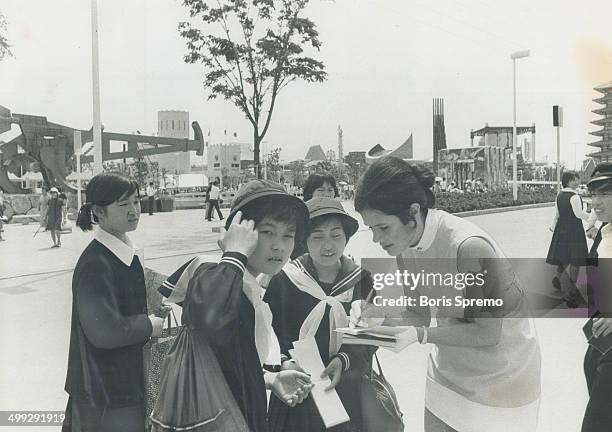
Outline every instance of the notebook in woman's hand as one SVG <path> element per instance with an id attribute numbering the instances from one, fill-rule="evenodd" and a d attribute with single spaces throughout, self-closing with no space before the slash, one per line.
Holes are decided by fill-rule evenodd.
<path id="1" fill-rule="evenodd" d="M 599 312 L 590 319 L 587 322 L 583 327 L 583 332 L 584 332 L 588 342 L 591 345 L 603 354 L 605 354 L 612 349 L 612 332 L 605 336 L 594 337 L 592 329 L 593 327 L 593 319 L 599 317 Z"/>

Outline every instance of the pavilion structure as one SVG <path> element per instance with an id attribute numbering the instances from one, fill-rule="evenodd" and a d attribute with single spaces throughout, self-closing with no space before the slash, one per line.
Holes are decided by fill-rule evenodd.
<path id="1" fill-rule="evenodd" d="M 593 89 L 604 95 L 593 100 L 603 106 L 592 111 L 594 113 L 603 117 L 591 122 L 593 124 L 603 128 L 590 133 L 590 134 L 601 138 L 597 141 L 587 145 L 596 147 L 598 151 L 588 154 L 588 156 L 593 158 L 598 162 L 608 162 L 612 160 L 612 80 Z"/>

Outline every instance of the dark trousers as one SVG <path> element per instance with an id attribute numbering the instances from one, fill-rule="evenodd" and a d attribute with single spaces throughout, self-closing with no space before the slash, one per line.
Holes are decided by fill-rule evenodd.
<path id="1" fill-rule="evenodd" d="M 589 394 L 589 401 L 586 408 L 582 426 L 582 432 L 609 432 L 612 424 L 612 350 L 604 355 L 592 346 L 589 346 L 584 361 L 584 368 Z"/>
<path id="2" fill-rule="evenodd" d="M 152 215 L 154 212 L 155 199 L 154 196 L 149 196 L 148 199 L 148 203 L 149 215 Z"/>
<path id="3" fill-rule="evenodd" d="M 219 219 L 222 220 L 223 216 L 220 210 L 219 204 L 218 200 L 209 199 L 208 204 L 206 216 L 206 219 L 210 221 L 212 217 L 213 209 L 216 209 Z"/>
<path id="4" fill-rule="evenodd" d="M 62 432 L 141 432 L 145 431 L 144 411 L 142 405 L 137 405 L 125 407 L 92 406 L 69 398 L 65 419 L 62 428 Z"/>

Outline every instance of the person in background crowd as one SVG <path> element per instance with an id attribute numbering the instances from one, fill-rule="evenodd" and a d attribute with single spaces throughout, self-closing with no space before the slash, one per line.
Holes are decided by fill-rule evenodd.
<path id="1" fill-rule="evenodd" d="M 503 307 L 463 308 L 418 306 L 405 308 L 401 319 L 402 325 L 415 325 L 419 343 L 436 345 L 429 358 L 425 396 L 425 432 L 527 432 L 535 431 L 537 426 L 541 383 L 539 345 L 533 321 L 527 317 L 527 306 L 525 293 L 512 268 L 495 242 L 487 233 L 471 222 L 434 208 L 435 198 L 431 190 L 434 180 L 433 172 L 423 167 L 394 157 L 384 157 L 371 164 L 361 179 L 356 193 L 355 208 L 372 231 L 374 242 L 380 244 L 389 256 L 397 258 L 396 269 L 416 274 L 426 262 L 435 262 L 433 272 L 446 275 L 486 274 L 486 282 L 482 285 L 467 285 L 459 292 L 453 283 L 415 288 L 415 295 L 431 296 L 435 292 L 436 298 L 454 298 L 458 292 L 465 298 L 503 299 Z M 430 327 L 431 316 L 436 316 L 436 327 Z M 367 315 L 364 311 L 354 310 L 357 317 Z"/>
<path id="2" fill-rule="evenodd" d="M 447 189 L 447 181 L 446 177 L 442 177 L 441 186 L 442 191 L 446 191 Z"/>
<path id="3" fill-rule="evenodd" d="M 41 194 L 39 201 L 39 205 L 38 210 L 39 208 L 40 222 L 40 226 L 44 228 L 44 231 L 47 231 L 46 224 L 46 218 L 48 206 L 49 196 L 47 187 L 43 186 Z"/>
<path id="4" fill-rule="evenodd" d="M 320 197 L 335 198 L 339 196 L 339 192 L 335 178 L 329 173 L 312 173 L 307 179 L 303 188 L 303 198 L 305 202 L 308 201 L 314 197 Z"/>
<path id="5" fill-rule="evenodd" d="M 59 190 L 53 186 L 50 190 L 50 200 L 49 198 L 46 219 L 46 224 L 47 230 L 51 232 L 51 236 L 54 244 L 53 244 L 52 248 L 57 248 L 61 247 L 61 226 L 63 218 L 63 213 L 64 201 L 59 196 Z"/>
<path id="6" fill-rule="evenodd" d="M 579 175 L 574 171 L 565 171 L 562 176 L 561 181 L 563 187 L 557 196 L 555 214 L 552 226 L 549 228 L 553 233 L 547 256 L 546 263 L 557 266 L 557 274 L 552 281 L 553 287 L 557 290 L 564 291 L 564 299 L 570 307 L 577 307 L 581 300 L 581 296 L 576 286 L 580 267 L 585 265 L 588 252 L 584 228 L 582 221 L 587 221 L 590 228 L 595 222 L 595 214 L 586 213 L 583 209 L 582 198 L 575 191 L 580 182 Z M 561 281 L 562 275 L 567 270 L 569 274 L 569 285 L 567 289 L 563 290 Z"/>
<path id="7" fill-rule="evenodd" d="M 588 257 L 590 265 L 587 269 L 589 286 L 593 288 L 589 291 L 589 315 L 592 320 L 592 328 L 593 340 L 597 342 L 612 333 L 612 305 L 610 280 L 612 273 L 612 193 L 612 163 L 604 162 L 596 166 L 587 185 L 592 197 L 592 212 L 602 224 L 596 235 Z M 612 423 L 612 350 L 605 353 L 596 348 L 594 344 L 589 344 L 584 358 L 584 371 L 589 395 L 589 399 L 585 412 L 582 425 L 582 432 L 608 432 Z"/>
<path id="8" fill-rule="evenodd" d="M 219 181 L 215 179 L 212 184 L 209 191 L 208 198 L 208 205 L 206 217 L 207 222 L 211 220 L 213 214 L 213 210 L 216 210 L 218 216 L 220 220 L 223 220 L 224 218 L 219 206 L 220 194 Z"/>
<path id="9" fill-rule="evenodd" d="M 484 188 L 482 178 L 478 178 L 476 181 L 476 183 L 475 188 L 477 193 L 482 193 L 484 192 Z"/>
<path id="10" fill-rule="evenodd" d="M 315 337 L 319 353 L 326 368 L 324 373 L 331 378 L 330 388 L 335 388 L 352 421 L 328 430 L 338 432 L 361 430 L 360 384 L 362 376 L 372 369 L 372 356 L 376 348 L 360 345 L 341 345 L 341 338 L 334 332 L 335 328 L 348 326 L 348 315 L 352 301 L 366 299 L 373 289 L 371 275 L 343 254 L 348 241 L 358 228 L 358 221 L 346 213 L 340 202 L 331 198 L 313 198 L 307 202 L 310 218 L 306 242 L 308 253 L 287 264 L 269 283 L 264 299 L 269 304 L 273 317 L 273 327 L 277 336 L 283 357 L 282 369 L 300 369 L 289 353 L 294 341 L 304 338 Z M 312 399 L 307 399 L 300 405 L 289 407 L 273 396 L 269 405 L 269 415 L 272 432 L 325 432 L 325 427 Z M 317 315 L 323 303 L 325 314 Z"/>
<path id="11" fill-rule="evenodd" d="M 155 199 L 156 190 L 153 182 L 149 182 L 149 183 L 146 189 L 146 194 L 148 198 L 148 205 L 149 215 L 154 215 Z"/>
<path id="12" fill-rule="evenodd" d="M 440 180 L 436 180 L 434 184 L 433 189 L 434 194 L 440 193 L 442 190 L 441 183 L 440 185 Z"/>
<path id="13" fill-rule="evenodd" d="M 68 204 L 68 198 L 66 194 L 67 193 L 64 193 L 62 189 L 58 187 L 59 194 L 59 198 L 63 200 L 64 201 L 64 205 L 62 209 L 62 227 L 66 224 L 67 220 L 67 216 L 68 208 L 67 210 Z"/>
<path id="14" fill-rule="evenodd" d="M 136 230 L 140 215 L 139 198 L 136 193 L 136 183 L 118 174 L 104 173 L 92 178 L 86 189 L 87 202 L 80 209 L 76 225 L 84 231 L 91 231 L 95 224 L 94 238 L 85 249 L 77 262 L 72 279 L 72 314 L 67 374 L 65 388 L 69 396 L 63 432 L 127 432 L 144 431 L 145 408 L 144 393 L 143 345 L 153 336 L 161 336 L 164 319 L 147 314 L 146 290 L 142 263 L 127 233 Z"/>

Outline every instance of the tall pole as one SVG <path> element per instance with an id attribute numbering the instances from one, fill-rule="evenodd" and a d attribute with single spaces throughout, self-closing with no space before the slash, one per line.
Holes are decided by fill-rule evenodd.
<path id="1" fill-rule="evenodd" d="M 557 171 L 557 191 L 560 192 L 561 188 L 561 181 L 560 176 L 561 176 L 560 155 L 560 128 L 561 127 L 557 126 Z"/>
<path id="2" fill-rule="evenodd" d="M 518 197 L 517 178 L 517 154 L 516 150 L 517 144 L 516 116 L 516 60 L 517 59 L 513 58 L 513 121 L 513 145 L 512 149 L 513 169 L 513 200 L 517 201 Z"/>
<path id="3" fill-rule="evenodd" d="M 94 174 L 98 174 L 103 171 L 102 154 L 102 138 L 100 114 L 100 100 L 99 77 L 99 63 L 98 40 L 97 0 L 91 0 L 92 41 L 92 81 L 93 103 L 93 142 Z"/>
<path id="4" fill-rule="evenodd" d="M 82 172 L 81 169 L 81 163 L 80 159 L 82 147 L 82 142 L 81 131 L 74 131 L 74 149 L 76 156 L 76 162 L 77 184 L 77 206 L 79 210 L 82 206 L 81 179 Z"/>
<path id="5" fill-rule="evenodd" d="M 516 59 L 527 57 L 531 54 L 529 50 L 524 50 L 513 53 L 510 57 L 513 61 L 513 138 L 512 158 L 513 160 L 513 199 L 515 202 L 518 198 L 517 169 L 517 139 L 516 116 Z"/>

